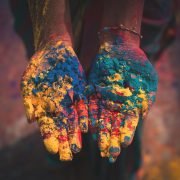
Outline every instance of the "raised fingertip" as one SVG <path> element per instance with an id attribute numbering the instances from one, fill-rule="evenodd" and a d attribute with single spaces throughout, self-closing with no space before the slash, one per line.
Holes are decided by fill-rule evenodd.
<path id="1" fill-rule="evenodd" d="M 132 142 L 132 138 L 128 136 L 124 136 L 124 138 L 122 135 L 121 142 L 121 146 L 124 148 L 128 147 Z"/>
<path id="2" fill-rule="evenodd" d="M 70 146 L 73 153 L 77 153 L 81 151 L 81 147 L 76 144 L 71 144 Z"/>
<path id="3" fill-rule="evenodd" d="M 116 162 L 117 158 L 118 157 L 114 157 L 110 155 L 109 158 L 109 162 L 112 163 Z"/>
<path id="4" fill-rule="evenodd" d="M 46 148 L 48 152 L 50 152 L 52 154 L 56 154 L 58 152 L 59 146 L 59 142 L 57 138 L 52 136 L 48 138 L 45 138 L 43 141 Z"/>
<path id="5" fill-rule="evenodd" d="M 66 141 L 66 144 L 65 142 L 61 144 L 60 142 L 59 151 L 59 159 L 62 161 L 71 161 L 73 158 L 72 153 L 70 149 L 69 145 Z"/>
<path id="6" fill-rule="evenodd" d="M 82 145 L 81 132 L 79 128 L 77 128 L 73 134 L 69 136 L 69 142 L 71 150 L 73 153 L 77 153 L 80 152 L 80 151 L 82 147 Z"/>
<path id="7" fill-rule="evenodd" d="M 79 127 L 80 125 L 80 129 L 82 133 L 87 133 L 88 131 L 88 118 L 86 117 L 82 117 L 78 120 L 80 121 Z"/>
<path id="8" fill-rule="evenodd" d="M 63 127 L 62 128 L 60 131 L 60 134 L 58 138 L 59 138 L 59 159 L 62 161 L 71 161 L 73 157 L 72 155 L 72 151 L 71 151 L 69 143 L 66 129 Z"/>
<path id="9" fill-rule="evenodd" d="M 113 157 L 118 157 L 120 153 L 121 150 L 120 147 L 115 147 L 111 146 L 109 149 L 109 154 Z"/>
<path id="10" fill-rule="evenodd" d="M 109 157 L 109 155 L 108 151 L 101 151 L 100 154 L 102 158 Z"/>
<path id="11" fill-rule="evenodd" d="M 35 121 L 34 112 L 35 110 L 31 99 L 27 98 L 25 98 L 24 101 L 25 112 L 26 114 L 27 120 L 30 124 L 31 123 Z"/>

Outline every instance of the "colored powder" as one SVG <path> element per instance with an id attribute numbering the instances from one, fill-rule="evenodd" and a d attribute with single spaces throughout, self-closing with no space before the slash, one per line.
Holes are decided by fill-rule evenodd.
<path id="1" fill-rule="evenodd" d="M 81 123 L 81 130 L 87 131 L 87 113 L 86 98 L 84 94 L 86 82 L 83 70 L 72 48 L 67 46 L 60 41 L 56 41 L 48 44 L 39 52 L 36 53 L 32 58 L 22 78 L 22 92 L 28 120 L 31 121 L 37 120 L 40 127 L 41 133 L 44 139 L 44 143 L 48 151 L 52 153 L 56 153 L 59 151 L 61 161 L 62 160 L 72 160 L 72 154 L 71 150 L 74 152 L 79 152 L 81 148 L 81 138 L 79 124 L 79 120 Z"/>
<path id="2" fill-rule="evenodd" d="M 113 44 L 104 43 L 101 47 L 92 67 L 89 77 L 89 84 L 87 88 L 86 92 L 89 97 L 90 101 L 90 110 L 89 114 L 90 118 L 90 124 L 92 129 L 97 128 L 99 129 L 99 145 L 105 142 L 107 143 L 102 145 L 110 148 L 109 151 L 118 151 L 116 147 L 117 140 L 113 142 L 112 138 L 110 141 L 112 141 L 111 145 L 107 142 L 107 138 L 112 130 L 104 132 L 101 132 L 101 129 L 107 129 L 107 124 L 99 123 L 99 116 L 101 116 L 105 108 L 105 113 L 110 112 L 111 115 L 109 117 L 111 126 L 113 125 L 111 120 L 114 113 L 117 112 L 121 114 L 121 122 L 118 128 L 120 128 L 120 133 L 118 134 L 121 144 L 128 145 L 131 143 L 137 125 L 140 117 L 146 114 L 149 110 L 152 104 L 155 100 L 155 96 L 157 89 L 158 78 L 155 70 L 147 58 L 143 51 L 139 48 L 133 45 L 129 44 L 122 44 L 123 40 L 119 38 L 120 41 L 116 39 Z M 107 154 L 107 148 L 100 148 L 102 155 Z M 93 101 L 97 103 L 92 103 L 92 98 L 90 97 L 95 97 Z M 110 161 L 112 161 L 112 156 L 106 155 L 110 157 Z"/>

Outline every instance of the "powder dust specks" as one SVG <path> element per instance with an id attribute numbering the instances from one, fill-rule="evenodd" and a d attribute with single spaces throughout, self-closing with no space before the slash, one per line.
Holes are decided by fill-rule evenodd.
<path id="1" fill-rule="evenodd" d="M 156 72 L 144 53 L 141 49 L 135 46 L 116 41 L 114 44 L 108 44 L 107 42 L 101 45 L 99 52 L 92 67 L 89 77 L 89 84 L 87 88 L 87 94 L 89 97 L 89 106 L 90 111 L 89 114 L 91 123 L 90 124 L 92 129 L 96 129 L 98 133 L 98 137 L 100 150 L 103 157 L 108 157 L 112 163 L 114 157 L 115 159 L 120 152 L 120 145 L 125 146 L 129 145 L 132 141 L 139 119 L 144 117 L 146 115 L 155 99 L 155 95 L 157 90 L 157 86 L 158 80 Z"/>
<path id="2" fill-rule="evenodd" d="M 60 160 L 72 160 L 72 152 L 79 152 L 81 148 L 81 131 L 87 131 L 88 120 L 87 116 L 87 105 L 86 98 L 84 94 L 84 91 L 86 83 L 84 73 L 80 64 L 72 48 L 67 46 L 62 41 L 53 41 L 48 44 L 40 51 L 33 56 L 22 78 L 22 94 L 24 99 L 24 103 L 28 120 L 31 122 L 36 120 L 40 127 L 40 131 L 42 135 L 46 149 L 51 153 L 59 153 Z"/>

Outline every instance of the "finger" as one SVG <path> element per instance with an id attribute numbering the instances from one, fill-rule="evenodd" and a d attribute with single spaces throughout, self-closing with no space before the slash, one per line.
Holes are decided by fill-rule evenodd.
<path id="1" fill-rule="evenodd" d="M 97 95 L 92 95 L 94 96 L 90 96 L 89 101 L 89 113 L 90 125 L 90 129 L 92 134 L 96 134 L 97 133 L 98 117 L 99 106 L 98 99 L 96 96 Z"/>
<path id="2" fill-rule="evenodd" d="M 59 129 L 59 154 L 60 160 L 64 161 L 68 161 L 72 160 L 72 154 L 68 140 L 67 127 L 67 119 L 65 116 L 61 121 Z"/>
<path id="3" fill-rule="evenodd" d="M 110 155 L 109 158 L 109 162 L 112 163 L 116 162 L 117 158 L 118 157 L 114 157 Z"/>
<path id="4" fill-rule="evenodd" d="M 154 93 L 152 93 L 149 95 L 149 99 L 146 93 L 144 92 L 146 91 L 140 90 L 139 94 L 138 95 L 139 99 L 140 97 L 141 99 L 142 110 L 141 108 L 142 119 L 145 119 L 147 116 L 149 109 L 152 105 L 153 101 L 152 103 L 152 99 L 155 99 L 153 97 L 155 96 Z"/>
<path id="5" fill-rule="evenodd" d="M 131 144 L 131 143 L 133 139 L 136 128 L 138 124 L 139 118 L 139 113 L 137 109 L 133 111 L 132 112 L 127 114 L 128 115 L 125 115 L 124 125 L 120 128 L 121 136 L 120 134 L 121 145 L 124 147 L 126 147 Z"/>
<path id="6" fill-rule="evenodd" d="M 110 124 L 111 113 L 107 110 L 103 108 L 102 107 L 101 112 L 100 118 L 98 122 L 99 131 L 99 135 L 98 142 L 102 158 L 103 157 L 108 157 L 109 155 L 108 148 L 109 150 L 110 140 L 110 136 L 111 122 Z"/>
<path id="7" fill-rule="evenodd" d="M 26 115 L 28 122 L 33 122 L 35 120 L 34 115 L 35 117 L 34 113 L 35 109 L 34 111 L 34 106 L 33 106 L 31 98 L 24 98 L 24 104 Z"/>
<path id="8" fill-rule="evenodd" d="M 119 156 L 121 148 L 120 147 L 120 138 L 119 140 L 120 134 L 120 130 L 121 120 L 122 122 L 121 118 L 121 114 L 119 112 L 113 111 L 115 112 L 112 112 L 111 131 L 110 145 L 109 149 L 110 159 L 109 157 L 110 162 L 115 162 L 115 159 Z"/>
<path id="9" fill-rule="evenodd" d="M 46 117 L 45 116 L 41 118 L 37 121 L 39 125 L 41 134 L 43 137 L 44 144 L 48 152 L 53 153 L 51 154 L 56 154 L 58 152 L 59 148 L 59 142 L 58 140 L 59 132 L 55 124 L 53 119 L 52 118 Z"/>
<path id="10" fill-rule="evenodd" d="M 78 123 L 78 115 L 76 110 L 74 106 L 71 107 L 71 112 L 68 117 L 68 132 L 69 142 L 72 152 L 76 153 L 80 152 L 80 151 L 82 147 L 81 133 Z"/>
<path id="11" fill-rule="evenodd" d="M 87 105 L 84 100 L 79 100 L 77 103 L 76 107 L 79 119 L 79 123 L 81 131 L 83 132 L 87 132 L 88 130 L 88 112 Z"/>
<path id="12" fill-rule="evenodd" d="M 149 98 L 149 100 L 147 100 L 142 103 L 142 108 L 141 113 L 142 117 L 141 115 L 143 121 L 144 120 L 147 118 L 149 111 L 153 104 L 153 100 L 152 102 Z"/>

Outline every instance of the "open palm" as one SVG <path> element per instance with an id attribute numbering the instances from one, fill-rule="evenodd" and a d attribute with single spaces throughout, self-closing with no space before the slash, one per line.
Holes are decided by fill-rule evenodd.
<path id="1" fill-rule="evenodd" d="M 156 72 L 144 53 L 140 48 L 129 44 L 111 45 L 105 42 L 101 47 L 92 67 L 88 80 L 87 93 L 89 97 L 89 108 L 90 128 L 92 132 L 98 135 L 98 142 L 102 158 L 103 157 L 109 157 L 110 161 L 114 161 L 120 153 L 121 146 L 127 146 L 131 143 L 140 118 L 145 118 L 152 104 L 155 100 L 155 96 L 157 89 L 157 76 Z"/>
<path id="2" fill-rule="evenodd" d="M 40 127 L 40 131 L 44 140 L 44 144 L 48 151 L 55 154 L 59 152 L 60 160 L 72 160 L 72 152 L 76 153 L 80 151 L 81 147 L 81 132 L 87 132 L 88 125 L 87 118 L 87 108 L 86 99 L 84 95 L 84 88 L 86 83 L 83 70 L 72 48 L 60 41 L 56 41 L 48 44 L 33 56 L 22 78 L 22 93 L 27 116 L 28 120 L 31 122 L 36 120 Z"/>

